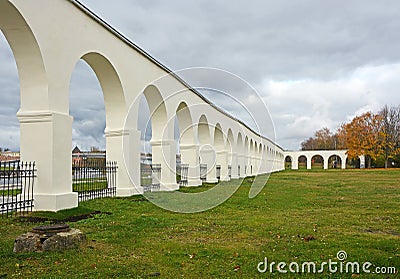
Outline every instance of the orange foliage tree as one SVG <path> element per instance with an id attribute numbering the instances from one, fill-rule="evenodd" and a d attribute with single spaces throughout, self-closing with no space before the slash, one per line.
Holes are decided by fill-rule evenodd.
<path id="1" fill-rule="evenodd" d="M 339 134 L 340 142 L 343 142 L 348 151 L 347 153 L 350 159 L 355 159 L 362 155 L 368 156 L 368 167 L 371 167 L 371 161 L 381 155 L 382 155 L 382 118 L 379 114 L 375 114 L 368 112 L 354 118 L 350 123 L 344 124 L 342 126 L 339 130 Z"/>

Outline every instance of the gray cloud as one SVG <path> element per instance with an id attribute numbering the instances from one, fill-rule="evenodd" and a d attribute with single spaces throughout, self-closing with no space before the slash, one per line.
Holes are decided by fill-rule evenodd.
<path id="1" fill-rule="evenodd" d="M 111 2 L 107 0 L 81 0 L 89 7 L 113 26 L 169 67 L 176 70 L 196 66 L 220 68 L 235 73 L 251 83 L 261 95 L 270 110 L 276 126 L 278 143 L 286 148 L 297 149 L 301 140 L 312 135 L 316 129 L 326 126 L 333 129 L 356 114 L 368 110 L 376 110 L 383 104 L 400 103 L 398 95 L 400 68 L 400 37 L 397 32 L 400 28 L 400 3 L 396 0 L 374 1 L 370 0 L 334 1 L 303 0 L 287 1 L 260 0 L 248 1 L 206 0 L 200 1 L 122 0 Z M 101 93 L 95 80 L 86 78 L 84 68 L 76 68 L 75 85 L 71 84 L 71 113 L 75 118 L 73 138 L 87 146 L 104 146 L 103 130 L 105 121 Z M 15 64 L 4 40 L 0 38 L 0 80 L 2 102 L 0 108 L 1 129 L 0 146 L 5 145 L 14 148 L 18 133 L 14 130 L 18 125 L 15 114 L 19 107 L 18 80 Z M 230 113 L 240 115 L 233 105 L 226 108 Z M 79 88 L 80 94 L 72 93 Z"/>

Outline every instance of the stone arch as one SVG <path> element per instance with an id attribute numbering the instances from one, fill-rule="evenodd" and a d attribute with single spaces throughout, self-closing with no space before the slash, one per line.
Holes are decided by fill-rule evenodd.
<path id="1" fill-rule="evenodd" d="M 176 182 L 176 147 L 174 137 L 174 121 L 169 121 L 174 119 L 175 113 L 174 111 L 169 119 L 164 99 L 158 87 L 153 84 L 148 84 L 142 92 L 142 95 L 146 101 L 149 109 L 149 117 L 147 125 L 151 124 L 151 136 L 150 145 L 151 143 L 152 165 L 161 165 L 161 173 L 159 176 L 159 181 L 160 186 L 159 191 L 172 191 L 178 189 L 179 187 Z M 136 109 L 135 115 L 139 115 L 140 111 Z"/>
<path id="2" fill-rule="evenodd" d="M 217 151 L 219 151 L 223 150 L 225 146 L 224 141 L 224 137 L 221 126 L 219 123 L 217 123 L 214 129 L 214 146 Z"/>
<path id="3" fill-rule="evenodd" d="M 190 109 L 185 102 L 181 102 L 177 108 L 176 110 L 176 114 L 178 119 L 180 134 L 180 141 L 181 145 L 184 144 L 195 144 L 195 137 L 194 133 L 192 116 L 190 110 Z"/>
<path id="4" fill-rule="evenodd" d="M 238 154 L 233 133 L 231 128 L 229 128 L 227 134 L 226 140 L 225 149 L 228 154 L 227 153 L 228 159 L 228 171 L 229 179 L 233 178 L 237 178 L 237 169 L 238 161 L 237 163 Z"/>
<path id="5" fill-rule="evenodd" d="M 308 167 L 308 162 L 310 161 L 308 157 L 307 156 L 303 154 L 299 154 L 298 159 L 297 157 L 298 167 L 300 169 L 307 169 Z"/>
<path id="6" fill-rule="evenodd" d="M 239 153 L 243 153 L 243 137 L 241 133 L 239 131 L 237 138 L 236 144 L 236 148 Z"/>
<path id="7" fill-rule="evenodd" d="M 285 169 L 293 169 L 293 165 L 294 159 L 292 156 L 288 155 L 285 158 Z"/>
<path id="8" fill-rule="evenodd" d="M 228 155 L 226 150 L 225 149 L 225 141 L 223 132 L 220 124 L 218 123 L 217 123 L 214 129 L 214 138 L 213 142 L 216 155 L 216 165 L 219 169 L 216 169 L 216 178 L 219 180 L 228 180 Z"/>
<path id="9" fill-rule="evenodd" d="M 14 4 L 9 1 L 0 1 L 0 29 L 3 34 L 13 53 L 17 66 L 20 89 L 20 107 L 17 114 L 20 124 L 20 143 L 21 161 L 35 161 L 38 170 L 35 185 L 34 201 L 36 210 L 48 210 L 53 211 L 78 206 L 77 194 L 72 192 L 71 152 L 72 132 L 72 120 L 66 112 L 67 103 L 62 107 L 57 107 L 58 96 L 49 92 L 49 80 L 42 51 L 29 23 Z"/>
<path id="10" fill-rule="evenodd" d="M 236 146 L 235 145 L 235 140 L 233 134 L 232 129 L 229 128 L 227 134 L 226 148 L 228 152 L 233 153 L 238 151 Z"/>
<path id="11" fill-rule="evenodd" d="M 327 161 L 329 170 L 330 169 L 341 169 L 342 167 L 342 163 L 346 164 L 345 160 L 344 163 L 340 155 L 336 154 L 331 154 L 330 156 L 329 154 Z"/>
<path id="12" fill-rule="evenodd" d="M 237 158 L 238 163 L 236 164 L 238 165 L 237 167 L 238 177 L 243 177 L 244 171 L 244 146 L 243 137 L 241 133 L 239 132 L 237 136 L 237 140 L 236 145 L 238 155 Z"/>
<path id="13" fill-rule="evenodd" d="M 250 142 L 248 136 L 246 136 L 244 142 L 244 147 L 243 152 L 244 156 L 243 171 L 244 175 L 247 176 L 249 172 L 249 166 L 248 168 L 249 163 L 250 149 Z"/>
<path id="14" fill-rule="evenodd" d="M 82 150 L 89 150 L 94 147 L 104 150 L 106 149 L 106 139 L 104 136 L 107 121 L 106 117 L 107 115 L 105 106 L 104 95 L 100 82 L 93 68 L 85 60 L 80 59 L 75 65 L 69 80 L 68 103 L 67 103 L 69 114 L 73 120 L 72 125 L 72 147 L 78 146 Z M 78 161 L 78 159 L 73 161 L 73 163 Z"/>
<path id="15" fill-rule="evenodd" d="M 198 124 L 198 138 L 200 146 L 200 153 L 199 151 L 200 157 L 200 164 L 206 164 L 207 166 L 206 181 L 210 183 L 217 182 L 216 175 L 216 153 L 214 148 L 212 145 L 209 123 L 206 116 L 203 114 L 200 118 Z"/>
<path id="16" fill-rule="evenodd" d="M 48 110 L 50 106 L 50 102 L 48 94 L 48 81 L 43 59 L 38 43 L 29 25 L 25 19 L 14 5 L 8 1 L 0 1 L 0 28 L 12 50 L 17 66 L 20 84 L 20 91 L 21 101 L 19 114 L 21 115 L 26 111 L 43 111 Z"/>
<path id="17" fill-rule="evenodd" d="M 118 74 L 115 68 L 112 64 L 110 60 L 103 55 L 97 52 L 92 52 L 84 55 L 80 58 L 84 61 L 92 68 L 99 82 L 103 92 L 106 115 L 106 132 L 111 131 L 123 129 L 126 113 L 126 105 L 124 95 L 124 91 Z"/>
<path id="18" fill-rule="evenodd" d="M 310 156 L 310 161 L 309 165 L 311 162 L 311 169 L 323 169 L 324 167 L 324 160 L 325 162 L 324 156 L 318 153 Z"/>
<path id="19" fill-rule="evenodd" d="M 198 123 L 198 140 L 200 144 L 209 144 L 211 143 L 210 138 L 210 133 L 208 121 L 206 116 L 204 115 L 202 115 L 199 120 Z"/>
<path id="20" fill-rule="evenodd" d="M 177 124 L 179 125 L 180 139 L 179 138 L 181 160 L 181 164 L 188 164 L 188 174 L 187 181 L 182 185 L 189 186 L 196 186 L 201 185 L 199 165 L 200 156 L 199 153 L 199 149 L 195 135 L 195 131 L 193 121 L 192 114 L 186 102 L 181 102 L 176 109 Z"/>
<path id="21" fill-rule="evenodd" d="M 156 140 L 160 140 L 164 138 L 169 138 L 173 135 L 172 128 L 167 129 L 167 119 L 168 121 L 166 106 L 163 98 L 158 88 L 154 85 L 149 85 L 142 91 L 148 105 L 150 113 L 150 120 L 152 128 L 152 141 Z"/>

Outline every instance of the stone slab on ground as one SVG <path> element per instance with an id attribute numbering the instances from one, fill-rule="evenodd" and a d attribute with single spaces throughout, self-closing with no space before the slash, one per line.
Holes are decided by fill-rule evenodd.
<path id="1" fill-rule="evenodd" d="M 42 235 L 35 233 L 30 232 L 22 235 L 17 238 L 14 243 L 14 253 L 44 252 L 53 251 L 61 251 L 78 248 L 82 244 L 86 242 L 86 237 L 80 230 L 76 229 L 71 229 L 67 232 L 61 232 L 48 237 L 46 235 Z"/>

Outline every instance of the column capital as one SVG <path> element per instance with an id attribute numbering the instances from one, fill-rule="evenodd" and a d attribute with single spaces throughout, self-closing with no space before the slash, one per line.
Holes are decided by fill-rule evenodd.
<path id="1" fill-rule="evenodd" d="M 175 142 L 175 140 L 167 140 L 163 139 L 159 140 L 153 140 L 153 138 L 150 142 L 150 143 L 152 147 L 157 146 L 173 145 Z"/>
<path id="2" fill-rule="evenodd" d="M 52 111 L 23 111 L 21 110 L 17 112 L 17 117 L 19 120 L 19 122 L 24 124 L 27 123 L 27 124 L 32 123 L 52 123 L 55 117 L 59 117 L 72 118 L 70 115 L 58 112 Z"/>
<path id="3" fill-rule="evenodd" d="M 199 144 L 181 144 L 179 146 L 181 151 L 182 150 L 188 150 L 192 149 L 199 148 Z"/>
<path id="4" fill-rule="evenodd" d="M 106 128 L 104 132 L 106 137 L 117 137 L 126 136 L 130 134 L 130 130 L 124 129 L 112 129 Z"/>

